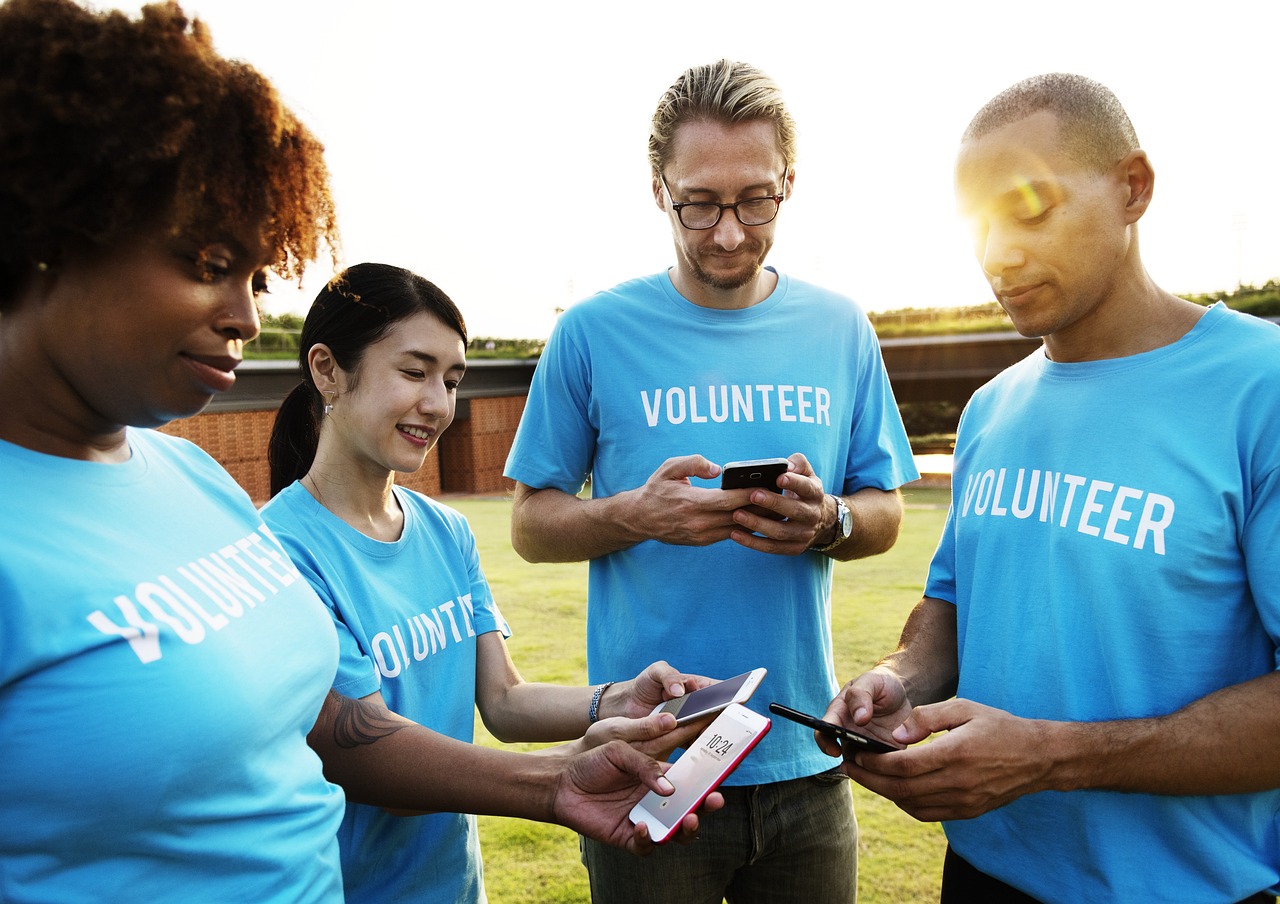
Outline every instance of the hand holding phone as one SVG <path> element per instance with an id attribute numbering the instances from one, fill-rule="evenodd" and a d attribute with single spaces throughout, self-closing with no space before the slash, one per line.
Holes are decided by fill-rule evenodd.
<path id="1" fill-rule="evenodd" d="M 738 704 L 731 704 L 704 730 L 667 771 L 666 776 L 676 790 L 666 797 L 650 791 L 631 809 L 630 818 L 633 824 L 646 824 L 655 843 L 664 843 L 678 830 L 685 816 L 693 812 L 713 790 L 717 788 L 764 736 L 771 726 L 771 720 Z"/>
<path id="2" fill-rule="evenodd" d="M 899 749 L 867 735 L 859 733 L 840 725 L 822 720 L 810 715 L 774 702 L 769 704 L 769 710 L 775 714 L 796 722 L 838 739 L 845 757 L 857 752 L 882 753 L 894 752 Z"/>
<path id="3" fill-rule="evenodd" d="M 786 458 L 767 458 L 761 459 L 728 462 L 723 467 L 721 475 L 721 489 L 734 489 L 760 487 L 781 495 L 782 491 L 777 484 L 777 478 L 787 471 L 789 463 Z M 746 509 L 754 514 L 778 520 L 783 520 L 781 516 L 771 510 L 755 505 L 747 505 Z"/>
<path id="4" fill-rule="evenodd" d="M 677 725 L 683 725 L 721 710 L 730 705 L 745 703 L 759 686 L 768 671 L 763 668 L 758 668 L 749 672 L 707 686 L 660 704 L 651 713 L 667 712 L 676 716 Z"/>

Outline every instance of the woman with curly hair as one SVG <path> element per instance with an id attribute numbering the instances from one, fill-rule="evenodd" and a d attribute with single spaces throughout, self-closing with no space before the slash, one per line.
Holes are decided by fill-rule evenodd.
<path id="1" fill-rule="evenodd" d="M 322 147 L 252 67 L 218 57 L 205 30 L 173 4 L 146 7 L 139 18 L 87 11 L 68 0 L 8 0 L 0 11 L 0 534 L 0 900 L 337 902 L 342 900 L 336 836 L 345 798 L 388 807 L 497 813 L 556 822 L 636 850 L 650 843 L 625 815 L 648 787 L 669 789 L 658 763 L 619 741 L 566 757 L 529 756 L 479 748 L 439 736 L 378 706 L 331 692 L 339 646 L 327 611 L 231 478 L 197 447 L 147 429 L 196 412 L 233 383 L 244 343 L 258 332 L 255 298 L 270 271 L 290 279 L 337 241 Z"/>

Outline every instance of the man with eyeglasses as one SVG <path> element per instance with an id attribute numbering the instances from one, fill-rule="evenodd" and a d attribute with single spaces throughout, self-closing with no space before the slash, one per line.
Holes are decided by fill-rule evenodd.
<path id="1" fill-rule="evenodd" d="M 565 311 L 538 366 L 506 471 L 516 485 L 511 537 L 528 561 L 589 561 L 588 674 L 607 694 L 609 682 L 660 656 L 693 672 L 727 678 L 762 666 L 769 670 L 753 707 L 775 700 L 808 712 L 822 711 L 837 687 L 832 661 L 830 595 L 833 562 L 882 553 L 896 540 L 902 509 L 898 486 L 918 476 L 868 319 L 851 300 L 763 266 L 795 179 L 795 127 L 775 83 L 751 65 L 724 61 L 687 70 L 663 96 L 651 125 L 649 148 L 655 202 L 670 221 L 677 259 L 668 271 L 626 282 Z M 648 858 L 616 857 L 588 840 L 582 845 L 595 903 L 670 904 L 708 900 L 846 902 L 855 900 L 857 829 L 848 785 L 802 726 L 778 723 L 724 786 L 726 810 L 704 821 L 698 844 L 665 846 Z M 718 478 L 726 461 L 787 457 L 778 489 L 720 489 Z M 590 499 L 578 495 L 589 476 Z"/>

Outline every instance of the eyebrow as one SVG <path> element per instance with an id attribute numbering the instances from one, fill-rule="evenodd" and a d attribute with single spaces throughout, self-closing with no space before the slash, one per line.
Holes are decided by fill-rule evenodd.
<path id="1" fill-rule="evenodd" d="M 416 350 L 408 349 L 402 353 L 424 363 L 438 365 L 440 362 L 437 357 L 429 353 Z M 455 370 L 466 371 L 466 364 L 463 362 L 450 367 L 449 370 Z"/>
<path id="2" fill-rule="evenodd" d="M 1051 204 L 1060 192 L 1056 188 L 1056 183 L 1046 179 L 1028 179 L 1020 178 L 1013 187 L 997 195 L 992 204 L 986 208 L 1015 206 L 1023 204 L 1039 213 L 1050 205 L 1042 199 L 1049 198 Z M 962 215 L 973 212 L 985 205 L 968 205 L 961 208 Z"/>

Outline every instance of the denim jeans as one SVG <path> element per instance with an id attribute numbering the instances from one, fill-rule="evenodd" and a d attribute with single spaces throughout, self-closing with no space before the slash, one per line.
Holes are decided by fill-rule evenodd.
<path id="1" fill-rule="evenodd" d="M 750 786 L 721 787 L 727 805 L 721 810 L 701 819 L 699 839 L 686 845 L 671 841 L 644 858 L 583 838 L 582 859 L 588 870 L 593 904 L 719 904 L 723 899 L 733 904 L 853 904 L 856 899 L 857 865 L 857 827 L 850 788 L 843 773 L 835 772 L 790 781 Z"/>

